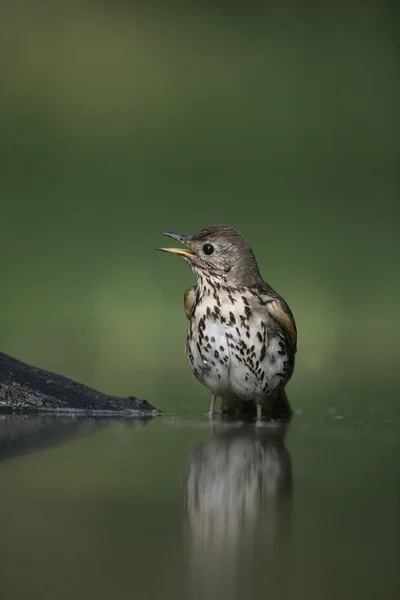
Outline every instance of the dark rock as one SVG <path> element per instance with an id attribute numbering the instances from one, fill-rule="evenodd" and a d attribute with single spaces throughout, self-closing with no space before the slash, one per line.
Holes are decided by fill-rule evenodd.
<path id="1" fill-rule="evenodd" d="M 99 392 L 67 378 L 23 363 L 0 352 L 0 412 L 25 412 L 56 413 L 93 414 L 106 416 L 119 415 L 134 417 L 140 417 L 149 416 L 158 412 L 145 400 L 139 399 L 133 396 L 125 397 L 110 396 Z"/>

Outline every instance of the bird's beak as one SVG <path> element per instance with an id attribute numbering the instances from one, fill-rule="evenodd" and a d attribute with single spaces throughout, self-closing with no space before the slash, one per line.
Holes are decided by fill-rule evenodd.
<path id="1" fill-rule="evenodd" d="M 181 248 L 158 248 L 156 249 L 165 252 L 182 256 L 186 258 L 192 258 L 197 255 L 195 252 L 189 249 Z M 162 235 L 165 235 L 186 244 L 187 236 L 179 234 L 168 232 L 163 232 Z"/>

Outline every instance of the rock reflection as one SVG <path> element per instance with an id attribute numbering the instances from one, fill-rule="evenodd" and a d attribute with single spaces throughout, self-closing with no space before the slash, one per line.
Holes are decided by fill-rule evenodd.
<path id="1" fill-rule="evenodd" d="M 147 423 L 149 419 L 120 419 L 101 417 L 92 418 L 87 417 L 36 415 L 9 415 L 0 413 L 0 462 L 7 459 L 40 450 L 48 449 L 67 442 L 74 438 L 85 436 L 102 428 L 108 427 L 117 421 L 122 422 L 128 426 L 141 426 Z"/>
<path id="2" fill-rule="evenodd" d="M 287 425 L 283 424 L 258 427 L 253 424 L 239 423 L 221 431 L 199 447 L 191 457 L 185 479 L 185 501 L 190 561 L 190 577 L 191 597 L 247 597 L 240 594 L 240 590 L 246 579 L 253 577 L 257 562 L 264 572 L 271 566 L 276 577 L 289 538 L 292 507 L 292 470 L 290 456 L 284 444 Z"/>

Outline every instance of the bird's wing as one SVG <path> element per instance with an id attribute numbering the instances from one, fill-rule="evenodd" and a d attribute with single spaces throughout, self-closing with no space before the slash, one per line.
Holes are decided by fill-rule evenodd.
<path id="1" fill-rule="evenodd" d="M 283 298 L 276 293 L 273 289 L 266 285 L 266 289 L 262 293 L 261 298 L 262 304 L 264 304 L 270 316 L 277 325 L 282 335 L 285 339 L 289 347 L 295 354 L 297 350 L 297 330 L 294 317 L 289 307 Z"/>
<path id="2" fill-rule="evenodd" d="M 293 350 L 295 354 L 297 350 L 297 330 L 294 318 L 286 302 L 281 299 L 273 299 L 267 303 L 266 307 L 269 314 L 280 326 L 286 339 Z"/>
<path id="3" fill-rule="evenodd" d="M 197 285 L 194 285 L 185 291 L 184 298 L 184 306 L 186 317 L 190 320 L 192 314 L 193 306 L 195 301 L 196 295 L 196 291 Z"/>

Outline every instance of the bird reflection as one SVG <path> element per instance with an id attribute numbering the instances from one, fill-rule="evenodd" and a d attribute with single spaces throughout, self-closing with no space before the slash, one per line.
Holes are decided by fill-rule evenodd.
<path id="1" fill-rule="evenodd" d="M 224 592 L 232 598 L 240 592 L 240 580 L 253 573 L 257 563 L 264 572 L 270 567 L 276 574 L 289 538 L 292 507 L 292 470 L 290 456 L 284 444 L 287 424 L 266 425 L 259 427 L 252 423 L 233 423 L 197 448 L 191 457 L 185 479 L 185 501 L 187 530 L 187 539 L 191 564 L 191 597 L 223 597 Z"/>

